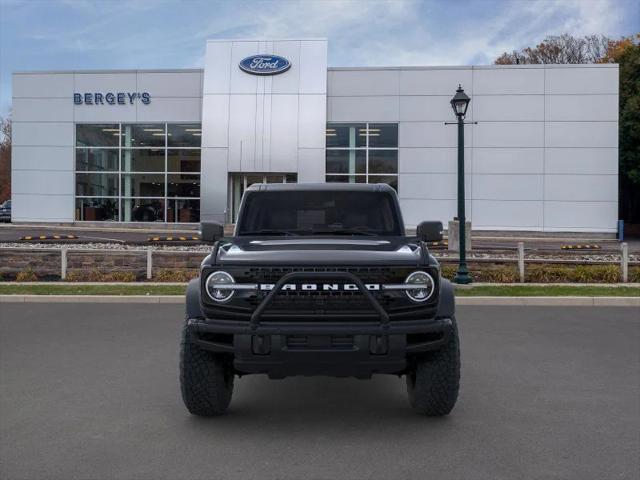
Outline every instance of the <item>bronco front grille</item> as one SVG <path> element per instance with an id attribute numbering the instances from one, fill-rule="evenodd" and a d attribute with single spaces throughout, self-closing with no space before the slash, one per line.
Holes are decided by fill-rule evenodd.
<path id="1" fill-rule="evenodd" d="M 248 279 L 253 279 L 248 281 L 263 283 L 275 283 L 283 276 L 288 273 L 295 272 L 307 272 L 311 274 L 317 272 L 346 272 L 354 274 L 365 283 L 391 283 L 403 281 L 416 268 L 398 267 L 248 267 L 237 272 L 237 274 Z"/>
<path id="2" fill-rule="evenodd" d="M 299 288 L 295 290 L 279 290 L 260 316 L 265 320 L 294 320 L 341 319 L 369 321 L 379 319 L 379 314 L 360 290 L 336 290 L 326 291 L 322 290 L 306 291 Z M 229 266 L 222 268 L 232 275 L 236 283 L 270 284 L 275 285 L 285 274 L 294 273 L 309 274 L 308 279 L 303 274 L 293 282 L 298 286 L 308 282 L 317 284 L 332 283 L 344 284 L 349 282 L 337 275 L 335 280 L 329 274 L 333 272 L 340 273 L 351 273 L 365 284 L 384 284 L 403 283 L 409 274 L 417 269 L 413 266 L 401 267 L 369 267 L 349 266 L 323 267 L 290 266 L 286 267 L 252 266 Z M 380 290 L 374 291 L 370 292 L 383 309 L 393 318 L 405 318 L 418 316 L 433 306 L 411 302 L 404 291 Z M 220 316 L 224 316 L 223 311 L 233 312 L 237 315 L 251 315 L 263 301 L 270 291 L 253 290 L 251 291 L 237 292 L 230 302 L 224 305 L 216 306 Z M 317 273 L 323 274 L 322 280 L 313 275 Z"/>
<path id="3" fill-rule="evenodd" d="M 322 292 L 292 291 L 285 291 L 278 293 L 264 314 L 301 312 L 307 314 L 345 314 L 357 312 L 364 313 L 373 313 L 373 309 L 362 293 L 353 291 L 347 292 Z M 391 298 L 380 295 L 374 295 L 378 301 L 385 309 L 389 306 Z M 265 295 L 255 295 L 248 299 L 252 306 L 257 307 Z"/>

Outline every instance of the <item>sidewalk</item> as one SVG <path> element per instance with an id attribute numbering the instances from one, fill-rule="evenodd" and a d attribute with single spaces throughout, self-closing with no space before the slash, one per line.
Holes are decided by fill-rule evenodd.
<path id="1" fill-rule="evenodd" d="M 640 307 L 640 283 L 624 284 L 589 284 L 545 283 L 528 284 L 514 283 L 508 284 L 479 283 L 465 286 L 456 285 L 456 304 L 461 305 L 528 306 L 623 306 Z M 182 304 L 187 283 L 172 282 L 0 282 L 0 299 L 0 303 L 160 303 Z M 477 288 L 476 294 L 471 293 Z"/>
<path id="2" fill-rule="evenodd" d="M 599 306 L 632 307 L 640 307 L 640 297 L 509 297 L 456 297 L 456 305 L 461 306 L 582 306 L 588 307 Z M 185 295 L 48 295 L 0 295 L 0 303 L 110 303 L 133 304 L 184 304 Z"/>

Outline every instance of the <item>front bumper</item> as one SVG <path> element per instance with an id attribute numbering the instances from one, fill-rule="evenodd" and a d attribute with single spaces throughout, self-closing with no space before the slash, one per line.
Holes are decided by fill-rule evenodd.
<path id="1" fill-rule="evenodd" d="M 389 315 L 367 288 L 360 278 L 349 272 L 301 272 L 289 272 L 281 277 L 253 312 L 249 320 L 223 320 L 214 318 L 192 319 L 188 321 L 189 332 L 194 342 L 203 348 L 214 352 L 232 354 L 234 367 L 238 373 L 264 373 L 274 378 L 298 375 L 315 375 L 348 376 L 367 378 L 376 373 L 403 373 L 407 368 L 411 355 L 438 349 L 448 341 L 453 329 L 451 320 L 447 318 L 391 321 Z M 347 318 L 341 322 L 323 316 L 299 318 L 293 316 L 282 320 L 264 319 L 263 314 L 287 282 L 305 279 L 310 277 L 316 279 L 341 279 L 355 285 L 363 297 L 371 306 L 374 320 L 362 321 Z"/>
<path id="2" fill-rule="evenodd" d="M 452 321 L 448 318 L 389 322 L 262 322 L 256 326 L 242 320 L 188 319 L 188 329 L 193 341 L 202 348 L 213 352 L 233 355 L 234 367 L 238 373 L 264 373 L 274 378 L 298 375 L 322 375 L 367 378 L 376 373 L 401 373 L 405 371 L 410 356 L 438 349 L 448 341 L 453 331 Z"/>

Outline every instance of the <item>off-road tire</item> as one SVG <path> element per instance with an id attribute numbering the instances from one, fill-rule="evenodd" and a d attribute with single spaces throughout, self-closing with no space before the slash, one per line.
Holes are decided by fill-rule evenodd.
<path id="1" fill-rule="evenodd" d="M 182 333 L 180 353 L 180 382 L 182 398 L 186 407 L 191 414 L 201 416 L 215 416 L 224 414 L 232 398 L 234 375 L 230 367 L 226 365 L 223 358 L 203 349 L 195 344 L 185 322 Z"/>
<path id="2" fill-rule="evenodd" d="M 449 414 L 452 410 L 456 402 L 458 396 L 460 380 L 460 355 L 458 331 L 456 322 L 454 317 L 452 317 L 453 330 L 448 342 L 438 350 L 428 353 L 417 359 L 414 367 L 406 376 L 409 401 L 412 407 L 418 412 L 428 416 L 441 416 Z"/>

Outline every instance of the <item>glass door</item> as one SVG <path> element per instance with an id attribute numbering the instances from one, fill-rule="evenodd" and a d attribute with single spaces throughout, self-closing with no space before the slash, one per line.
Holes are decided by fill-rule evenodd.
<path id="1" fill-rule="evenodd" d="M 249 186 L 258 183 L 297 183 L 297 174 L 262 173 L 259 172 L 255 173 L 230 173 L 229 189 L 230 193 L 229 199 L 231 218 L 231 223 L 235 223 L 238 213 L 241 199 L 244 192 Z"/>

